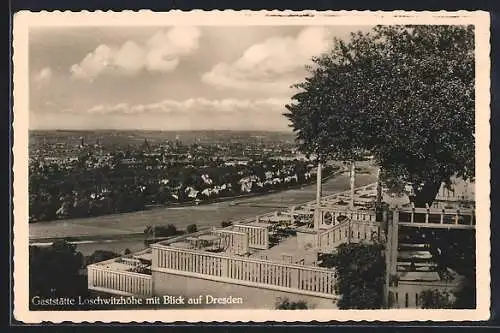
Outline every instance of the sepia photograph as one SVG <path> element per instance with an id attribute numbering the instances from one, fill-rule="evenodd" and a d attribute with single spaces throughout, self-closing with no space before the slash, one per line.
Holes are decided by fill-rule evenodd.
<path id="1" fill-rule="evenodd" d="M 134 321 L 263 320 L 475 320 L 489 317 L 489 15 L 482 12 L 413 13 L 403 18 L 391 12 L 328 15 L 314 12 L 308 17 L 272 12 L 66 13 L 23 13 L 14 20 L 14 270 L 16 319 L 27 322 L 101 320 Z"/>

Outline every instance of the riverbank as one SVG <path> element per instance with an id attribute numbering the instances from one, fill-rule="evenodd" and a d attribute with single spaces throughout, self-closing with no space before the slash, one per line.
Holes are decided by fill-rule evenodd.
<path id="1" fill-rule="evenodd" d="M 275 189 L 271 189 L 265 192 L 256 192 L 232 196 L 216 198 L 197 202 L 193 201 L 182 203 L 158 204 L 150 205 L 146 205 L 147 208 L 165 208 L 188 207 L 204 205 L 229 201 L 233 200 L 249 198 L 268 195 L 285 191 L 289 190 L 298 189 L 315 184 L 316 179 L 312 179 L 309 181 L 301 184 L 291 185 L 283 188 Z M 328 180 L 348 171 L 346 169 L 342 169 L 323 176 L 322 183 L 326 183 Z"/>
<path id="2" fill-rule="evenodd" d="M 274 211 L 277 207 L 290 206 L 314 200 L 315 196 L 315 183 L 298 189 L 290 189 L 274 193 L 244 198 L 236 199 L 204 205 L 200 205 L 181 207 L 166 207 L 153 208 L 145 211 L 108 215 L 96 217 L 35 223 L 29 225 L 29 239 L 34 240 L 73 237 L 131 237 L 124 235 L 137 234 L 142 234 L 146 225 L 162 225 L 173 224 L 180 230 L 184 230 L 187 225 L 196 224 L 199 230 L 204 227 L 220 226 L 221 221 L 247 218 Z M 328 195 L 349 189 L 349 177 L 345 173 L 326 180 L 323 186 L 323 194 Z M 362 174 L 357 177 L 356 185 L 361 186 L 376 182 L 376 174 Z"/>
<path id="3" fill-rule="evenodd" d="M 221 197 L 204 200 L 195 200 L 183 202 L 172 202 L 161 204 L 148 204 L 142 209 L 124 212 L 106 213 L 106 214 L 81 217 L 68 217 L 46 221 L 30 221 L 29 224 L 50 223 L 60 221 L 68 221 L 89 218 L 97 218 L 102 216 L 140 212 L 158 208 L 170 208 L 189 207 L 207 205 L 242 199 L 268 195 L 294 189 L 303 188 L 304 186 L 308 186 L 314 184 L 316 180 L 312 178 L 310 180 L 301 184 L 290 185 L 274 189 L 270 189 L 264 192 L 255 192 L 231 196 Z M 334 177 L 346 172 L 346 169 L 339 168 L 323 176 L 322 183 L 324 183 L 333 177 Z"/>
<path id="4" fill-rule="evenodd" d="M 136 241 L 138 240 L 143 241 L 147 239 L 149 240 L 143 232 L 132 232 L 134 233 L 122 234 L 91 235 L 85 235 L 65 237 L 32 238 L 29 239 L 30 245 L 37 246 L 51 245 L 53 242 L 63 240 L 71 244 L 78 245 L 82 244 L 101 243 L 108 243 L 117 241 L 121 241 L 125 242 L 130 241 Z M 173 236 L 163 237 L 157 237 L 153 240 L 156 242 L 164 240 L 171 239 L 182 236 L 187 233 L 181 230 L 177 234 Z M 197 232 L 206 230 L 210 227 L 203 227 L 198 230 Z"/>

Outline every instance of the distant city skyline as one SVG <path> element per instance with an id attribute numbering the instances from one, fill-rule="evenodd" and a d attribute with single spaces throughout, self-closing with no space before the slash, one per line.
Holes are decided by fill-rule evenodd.
<path id="1" fill-rule="evenodd" d="M 29 47 L 30 130 L 53 129 L 81 130 L 104 129 L 158 130 L 173 131 L 196 130 L 276 131 L 285 132 L 291 131 L 284 115 L 286 105 L 295 91 L 290 86 L 303 80 L 306 75 L 305 65 L 311 64 L 311 57 L 319 55 L 331 48 L 334 37 L 346 40 L 351 32 L 370 30 L 370 26 L 268 26 L 206 27 L 120 27 L 40 28 L 30 30 Z"/>

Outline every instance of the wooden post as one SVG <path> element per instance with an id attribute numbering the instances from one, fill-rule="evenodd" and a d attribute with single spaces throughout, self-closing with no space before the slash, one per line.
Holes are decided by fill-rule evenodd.
<path id="1" fill-rule="evenodd" d="M 321 213 L 320 207 L 321 207 L 322 185 L 321 181 L 322 179 L 322 165 L 319 161 L 318 163 L 317 170 L 317 177 L 316 198 L 316 206 L 314 216 L 314 230 L 319 230 L 320 222 L 322 218 Z"/>
<path id="2" fill-rule="evenodd" d="M 353 211 L 354 209 L 354 201 L 355 183 L 355 160 L 351 161 L 350 178 L 350 196 L 351 194 L 350 201 L 350 207 Z"/>
<path id="3" fill-rule="evenodd" d="M 294 272 L 293 277 L 293 279 L 294 281 L 292 285 L 297 289 L 301 289 L 300 277 L 300 273 L 299 269 L 295 268 L 293 272 Z"/>
<path id="4" fill-rule="evenodd" d="M 322 187 L 322 166 L 321 162 L 318 162 L 317 171 L 317 178 L 316 197 L 316 203 L 318 207 L 321 205 Z"/>
<path id="5" fill-rule="evenodd" d="M 387 234 L 386 253 L 385 251 L 386 259 L 386 272 L 385 295 L 386 305 L 389 306 L 389 292 L 392 287 L 390 283 L 391 278 L 396 275 L 397 271 L 397 265 L 398 243 L 398 234 L 399 212 L 396 207 L 393 210 L 392 218 L 388 218 L 387 224 L 388 226 Z"/>
<path id="6" fill-rule="evenodd" d="M 379 167 L 377 174 L 377 190 L 376 203 L 377 207 L 381 207 L 380 206 L 382 202 L 382 186 L 380 178 L 381 169 Z"/>
<path id="7" fill-rule="evenodd" d="M 227 258 L 222 258 L 221 264 L 222 268 L 221 270 L 222 272 L 221 276 L 224 277 L 230 277 L 229 274 L 229 259 Z"/>
<path id="8" fill-rule="evenodd" d="M 387 212 L 388 211 L 384 210 L 384 216 L 383 220 L 387 223 L 387 231 L 386 238 L 387 240 L 385 250 L 385 261 L 386 267 L 385 272 L 384 297 L 385 304 L 388 309 L 390 306 L 389 301 L 390 283 L 390 279 L 391 273 L 390 275 L 391 259 L 391 246 L 392 234 L 393 230 L 389 225 Z"/>
<path id="9" fill-rule="evenodd" d="M 351 243 L 352 229 L 352 219 L 350 219 L 348 223 L 348 235 L 347 242 L 348 244 Z"/>
<path id="10" fill-rule="evenodd" d="M 264 236 L 264 245 L 266 249 L 269 248 L 270 244 L 269 243 L 269 232 L 267 228 L 265 228 L 263 234 L 264 232 L 263 238 Z M 262 234 L 262 232 L 259 232 L 259 234 Z"/>
<path id="11" fill-rule="evenodd" d="M 392 230 L 392 237 L 390 246 L 391 248 L 391 259 L 390 274 L 395 275 L 397 271 L 397 266 L 398 244 L 398 235 L 399 211 L 396 207 L 393 211 L 392 224 L 390 227 Z"/>

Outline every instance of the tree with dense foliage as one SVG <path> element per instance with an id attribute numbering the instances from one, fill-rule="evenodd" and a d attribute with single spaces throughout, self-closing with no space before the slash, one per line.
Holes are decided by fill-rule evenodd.
<path id="1" fill-rule="evenodd" d="M 99 262 L 105 261 L 110 259 L 115 258 L 120 256 L 121 255 L 112 251 L 104 250 L 95 250 L 91 255 L 86 257 L 85 259 L 86 265 L 88 265 Z"/>
<path id="2" fill-rule="evenodd" d="M 339 309 L 378 309 L 382 307 L 383 303 L 383 289 L 385 281 L 385 262 L 382 254 L 383 250 L 382 246 L 378 244 L 350 243 L 344 243 L 338 247 L 336 253 L 324 257 L 322 266 L 329 267 L 334 267 L 336 271 L 336 279 L 335 286 L 336 292 L 340 294 L 341 298 L 338 303 Z"/>
<path id="3" fill-rule="evenodd" d="M 165 226 L 149 226 L 151 225 L 146 226 L 144 230 L 144 234 L 148 237 L 154 237 L 152 238 L 161 237 L 169 237 L 174 236 L 179 234 L 179 232 L 176 227 L 176 226 L 172 224 L 169 224 Z"/>
<path id="4" fill-rule="evenodd" d="M 305 81 L 296 85 L 300 91 L 294 95 L 285 115 L 289 118 L 302 151 L 324 157 L 346 160 L 360 151 L 369 152 L 375 157 L 382 169 L 382 177 L 388 182 L 403 181 L 412 183 L 415 197 L 411 197 L 416 206 L 425 206 L 434 200 L 442 182 L 448 183 L 453 176 L 474 179 L 474 126 L 475 122 L 474 101 L 474 31 L 472 26 L 434 26 L 378 26 L 368 33 L 359 32 L 352 35 L 349 41 L 336 40 L 333 49 L 329 53 L 313 58 L 313 65 L 308 67 L 310 74 Z"/>
<path id="5" fill-rule="evenodd" d="M 302 310 L 307 309 L 309 308 L 306 302 L 301 300 L 302 301 L 297 301 L 295 302 L 291 301 L 287 298 L 278 298 L 276 303 L 275 305 L 275 309 L 280 310 Z"/>
<path id="6" fill-rule="evenodd" d="M 446 273 L 450 269 L 465 278 L 462 288 L 454 294 L 456 301 L 455 308 L 476 308 L 476 241 L 475 232 L 468 230 L 434 230 L 426 233 L 429 235 L 425 238 L 429 241 L 431 253 L 435 259 L 442 278 L 444 277 L 441 272 Z"/>
<path id="7" fill-rule="evenodd" d="M 57 241 L 48 247 L 29 246 L 29 292 L 31 297 L 37 296 L 42 297 L 69 297 L 84 296 L 88 293 L 86 278 L 80 274 L 84 264 L 84 260 L 83 256 L 80 252 L 76 252 L 76 247 L 64 241 Z"/>
<path id="8" fill-rule="evenodd" d="M 230 221 L 222 221 L 221 223 L 221 227 L 224 228 L 228 227 L 234 224 Z"/>
<path id="9" fill-rule="evenodd" d="M 242 178 L 257 175 L 264 182 L 266 171 L 275 172 L 280 171 L 280 178 L 293 177 L 289 183 L 267 184 L 263 186 L 252 186 L 251 192 L 260 193 L 287 188 L 294 185 L 307 183 L 311 179 L 304 179 L 309 167 L 302 161 L 283 161 L 266 158 L 263 162 L 259 159 L 250 161 L 248 165 L 226 166 L 222 160 L 207 163 L 206 157 L 191 161 L 187 166 L 185 161 L 176 161 L 161 163 L 153 163 L 147 158 L 136 152 L 138 160 L 131 164 L 123 163 L 122 152 L 113 152 L 107 164 L 99 165 L 74 164 L 63 167 L 55 163 L 46 165 L 33 162 L 30 166 L 29 185 L 29 221 L 34 222 L 70 218 L 94 216 L 143 210 L 149 205 L 196 202 L 194 201 L 209 202 L 218 199 L 242 194 L 239 182 Z M 198 196 L 189 196 L 189 187 L 198 192 Z M 333 172 L 333 168 L 324 168 L 325 176 Z M 210 182 L 203 181 L 202 176 L 208 175 Z M 204 193 L 205 188 L 210 191 Z"/>
<path id="10" fill-rule="evenodd" d="M 187 234 L 188 233 L 194 233 L 198 231 L 198 229 L 196 225 L 197 224 L 191 224 L 186 227 Z"/>

